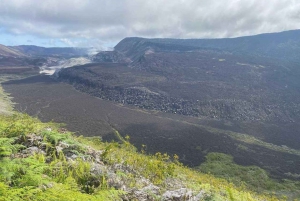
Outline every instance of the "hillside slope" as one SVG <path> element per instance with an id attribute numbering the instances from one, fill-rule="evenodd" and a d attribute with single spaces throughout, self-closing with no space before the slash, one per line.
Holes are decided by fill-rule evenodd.
<path id="1" fill-rule="evenodd" d="M 230 200 L 267 201 L 286 200 L 286 195 L 294 197 L 297 188 L 296 184 L 277 184 L 265 178 L 265 182 L 272 184 L 271 190 L 277 191 L 277 195 L 268 193 L 264 190 L 258 194 L 250 191 L 244 187 L 237 187 L 222 179 L 218 179 L 210 175 L 200 173 L 184 167 L 177 162 L 177 156 L 171 157 L 166 154 L 159 153 L 149 156 L 138 153 L 134 147 L 129 143 L 128 138 L 121 144 L 115 143 L 103 143 L 97 138 L 89 138 L 76 137 L 67 131 L 49 123 L 42 123 L 28 116 L 15 113 L 12 117 L 0 116 L 0 200 L 7 200 L 101 200 L 164 200 L 168 201 L 175 200 Z"/>
<path id="2" fill-rule="evenodd" d="M 116 45 L 114 52 L 105 52 L 105 61 L 103 51 L 95 56 L 94 62 L 98 62 L 129 63 L 130 71 L 137 69 L 141 71 L 146 71 L 153 80 L 144 82 L 137 81 L 120 82 L 126 75 L 116 75 L 117 77 L 104 80 L 99 77 L 94 82 L 101 83 L 109 87 L 112 80 L 118 79 L 117 84 L 119 88 L 124 88 L 121 93 L 115 101 L 136 105 L 143 108 L 153 109 L 192 116 L 204 116 L 218 119 L 243 120 L 255 120 L 289 122 L 297 122 L 300 118 L 299 104 L 300 100 L 299 81 L 300 71 L 297 63 L 300 57 L 300 30 L 294 30 L 279 33 L 265 34 L 235 38 L 215 39 L 158 39 L 132 38 L 125 38 Z M 161 97 L 154 97 L 153 93 L 143 100 L 134 101 L 126 91 L 130 85 L 130 91 L 135 87 L 144 87 Z M 62 72 L 61 77 L 68 76 L 69 71 L 73 74 L 83 70 L 78 68 Z M 88 78 L 96 75 L 94 70 L 90 76 L 85 72 Z M 156 76 L 164 79 L 157 82 Z M 138 74 L 136 70 L 133 74 Z"/>
<path id="3" fill-rule="evenodd" d="M 17 50 L 6 46 L 0 44 L 0 56 L 2 56 L 9 57 L 7 56 L 16 57 L 24 56 L 26 55 Z"/>
<path id="4" fill-rule="evenodd" d="M 178 162 L 178 157 L 159 153 L 147 156 L 137 152 L 135 148 L 129 142 L 129 137 L 123 138 L 115 131 L 121 138 L 122 143 L 103 143 L 98 137 L 90 138 L 76 137 L 64 129 L 52 123 L 42 123 L 37 119 L 18 113 L 11 115 L 0 114 L 0 200 L 24 200 L 106 200 L 182 200 L 261 200 L 268 201 L 285 200 L 281 193 L 276 196 L 270 195 L 262 188 L 260 194 L 254 193 L 243 187 L 237 187 L 222 179 L 218 179 L 210 175 L 200 173 L 184 167 Z M 274 190 L 285 191 L 286 195 L 295 197 L 295 184 L 277 184 L 268 179 Z M 1 102 L 8 102 L 1 96 Z"/>
<path id="5" fill-rule="evenodd" d="M 223 51 L 226 51 L 234 54 L 267 57 L 292 62 L 300 62 L 300 30 L 294 30 L 277 33 L 271 33 L 252 36 L 247 36 L 235 38 L 213 39 L 157 39 L 135 38 L 126 38 L 121 41 L 115 46 L 115 50 L 124 54 L 130 58 L 135 59 L 142 53 L 148 50 L 161 51 L 171 51 L 175 52 L 188 51 L 195 51 L 203 49 Z"/>
<path id="6" fill-rule="evenodd" d="M 165 150 L 172 153 L 176 152 L 183 156 L 185 164 L 192 166 L 198 165 L 204 161 L 204 156 L 211 152 L 219 151 L 234 156 L 234 160 L 240 164 L 251 164 L 256 165 L 268 171 L 273 176 L 283 178 L 291 178 L 298 179 L 299 169 L 295 169 L 299 161 L 298 156 L 286 155 L 271 152 L 285 149 L 293 149 L 299 151 L 300 94 L 299 69 L 296 59 L 277 58 L 276 53 L 293 50 L 291 55 L 299 55 L 297 47 L 299 30 L 287 32 L 229 39 L 211 39 L 207 40 L 197 39 L 158 39 L 126 38 L 118 44 L 113 52 L 101 52 L 95 58 L 99 63 L 90 64 L 62 70 L 58 75 L 58 80 L 71 84 L 78 90 L 111 102 L 126 106 L 133 107 L 137 110 L 154 115 L 151 119 L 144 116 L 126 111 L 113 117 L 110 112 L 103 112 L 104 120 L 108 115 L 107 121 L 119 128 L 122 134 L 131 133 L 133 141 L 136 146 L 146 144 L 152 154 L 156 150 Z M 179 120 L 177 125 L 170 128 L 164 117 Z M 233 142 L 218 135 L 228 134 L 235 139 L 242 142 Z M 117 117 L 125 115 L 127 125 Z M 36 111 L 35 106 L 29 106 L 28 111 Z M 213 128 L 204 131 L 199 129 L 207 126 Z M 161 122 L 155 121 L 157 115 L 162 118 Z M 21 100 L 25 100 L 21 96 L 15 95 Z M 181 125 L 182 121 L 191 125 Z M 119 111 L 116 107 L 112 107 L 114 111 Z M 17 95 L 21 89 L 14 91 Z M 22 106 L 27 108 L 28 104 Z"/>
<path id="7" fill-rule="evenodd" d="M 255 166 L 244 167 L 234 164 L 231 157 L 223 154 L 212 153 L 207 156 L 207 162 L 200 166 L 200 171 L 211 172 L 222 179 L 187 168 L 178 162 L 178 156 L 159 153 L 151 155 L 145 155 L 145 145 L 139 151 L 131 144 L 129 136 L 123 137 L 114 129 L 115 134 L 119 137 L 119 143 L 112 143 L 102 142 L 100 137 L 89 137 L 75 136 L 57 124 L 51 123 L 43 123 L 38 120 L 27 115 L 15 112 L 10 114 L 0 114 L 0 199 L 5 201 L 26 200 L 52 201 L 57 200 L 71 201 L 90 200 L 106 201 L 127 200 L 161 200 L 168 201 L 175 200 L 182 201 L 189 200 L 201 201 L 214 200 L 218 201 L 229 200 L 267 201 L 292 200 L 296 201 L 300 196 L 299 188 L 300 183 L 287 180 L 279 182 L 269 178 L 265 171 Z M 10 106 L 10 100 L 0 95 L 0 102 Z M 229 182 L 233 180 L 234 184 Z"/>

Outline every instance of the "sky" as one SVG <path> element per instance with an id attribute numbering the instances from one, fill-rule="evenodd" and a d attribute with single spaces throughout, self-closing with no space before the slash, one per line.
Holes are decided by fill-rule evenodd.
<path id="1" fill-rule="evenodd" d="M 296 29 L 300 29 L 300 0 L 294 0 L 40 0 L 0 0 L 0 44 L 9 45 L 35 45 L 49 47 L 57 46 L 92 47 L 103 50 L 110 49 L 125 37 L 170 38 L 215 38 L 234 37 L 264 33 L 277 32 Z"/>

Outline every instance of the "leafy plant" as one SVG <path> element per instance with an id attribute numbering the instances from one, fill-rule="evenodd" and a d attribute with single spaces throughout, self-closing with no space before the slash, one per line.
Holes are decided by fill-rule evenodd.
<path id="1" fill-rule="evenodd" d="M 105 173 L 96 175 L 91 173 L 92 160 L 86 160 L 88 147 L 92 147 L 102 152 L 100 157 L 107 167 L 118 166 L 122 168 L 115 173 L 117 178 L 121 180 L 130 188 L 143 188 L 137 181 L 142 177 L 159 186 L 163 193 L 170 180 L 178 181 L 195 192 L 204 191 L 203 200 L 247 200 L 251 201 L 258 200 L 274 201 L 279 199 L 272 195 L 257 194 L 250 191 L 251 186 L 238 187 L 227 181 L 243 183 L 241 179 L 246 170 L 252 172 L 247 178 L 251 182 L 256 182 L 254 175 L 268 179 L 267 174 L 256 167 L 245 167 L 248 169 L 242 169 L 234 164 L 231 156 L 214 153 L 207 156 L 207 164 L 201 167 L 210 171 L 215 174 L 217 172 L 227 174 L 221 180 L 210 174 L 204 174 L 185 167 L 179 163 L 177 155 L 171 156 L 165 153 L 157 153 L 153 155 L 146 155 L 138 152 L 136 148 L 129 142 L 130 138 L 126 137 L 119 143 L 111 143 L 103 142 L 98 138 L 91 138 L 77 137 L 68 132 L 60 132 L 59 128 L 52 123 L 42 123 L 27 115 L 17 114 L 13 116 L 0 116 L 0 196 L 0 200 L 50 200 L 73 200 L 117 200 L 127 192 L 115 189 L 109 183 L 110 175 Z M 30 136 L 40 136 L 41 142 L 31 145 L 45 152 L 25 154 L 21 152 Z M 73 160 L 67 159 L 67 154 L 76 154 L 77 158 Z M 225 171 L 221 167 L 230 169 L 234 174 L 239 173 L 237 177 Z M 285 185 L 292 189 L 296 188 L 295 183 L 291 182 Z M 62 151 L 56 148 L 62 145 L 66 146 Z M 286 189 L 279 185 L 281 189 Z"/>

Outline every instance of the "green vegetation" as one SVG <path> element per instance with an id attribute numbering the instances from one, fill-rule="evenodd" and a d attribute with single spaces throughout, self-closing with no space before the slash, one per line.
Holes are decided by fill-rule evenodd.
<path id="1" fill-rule="evenodd" d="M 226 179 L 228 181 L 233 183 L 237 186 L 243 186 L 254 191 L 259 192 L 274 192 L 274 194 L 280 195 L 285 194 L 290 196 L 288 197 L 295 197 L 300 196 L 300 182 L 292 181 L 288 180 L 284 180 L 280 182 L 273 179 L 269 178 L 268 173 L 264 170 L 256 166 L 245 166 L 237 165 L 233 160 L 232 156 L 220 153 L 209 153 L 206 157 L 206 162 L 200 165 L 198 169 L 204 173 L 211 174 L 217 177 Z"/>
<path id="2" fill-rule="evenodd" d="M 210 132 L 217 134 L 224 135 L 224 134 L 236 140 L 249 144 L 253 145 L 257 145 L 268 149 L 280 152 L 287 153 L 295 155 L 300 156 L 300 150 L 289 148 L 291 147 L 283 146 L 285 145 L 280 146 L 270 143 L 263 141 L 258 139 L 253 136 L 247 134 L 230 131 L 221 129 L 219 129 L 207 126 L 202 126 L 194 124 L 194 125 L 205 129 Z"/>
<path id="3" fill-rule="evenodd" d="M 134 146 L 129 143 L 129 137 L 125 138 L 124 143 L 105 143 L 95 137 L 91 138 L 77 137 L 52 123 L 42 123 L 38 120 L 27 115 L 15 113 L 13 116 L 0 116 L 0 200 L 118 200 L 130 192 L 111 185 L 108 171 L 98 174 L 92 173 L 92 167 L 95 163 L 95 159 L 88 159 L 100 149 L 101 163 L 108 167 L 118 166 L 114 179 L 122 181 L 127 188 L 144 188 L 143 184 L 138 182 L 143 177 L 159 187 L 161 195 L 169 189 L 169 185 L 179 184 L 190 189 L 195 193 L 204 192 L 203 200 L 280 200 L 273 195 L 259 195 L 248 190 L 244 187 L 237 187 L 223 179 L 218 179 L 209 174 L 203 174 L 185 167 L 180 164 L 176 155 L 172 157 L 166 154 L 145 155 L 138 152 Z M 259 174 L 256 178 L 262 175 L 267 178 L 265 173 L 253 168 Z M 223 159 L 229 164 L 231 160 L 227 155 Z M 70 153 L 77 156 L 74 160 L 70 160 Z M 35 146 L 37 151 L 26 152 Z M 156 199 L 161 200 L 159 194 Z M 237 177 L 230 175 L 233 179 Z M 214 154 L 208 157 L 213 158 Z M 64 149 L 63 145 L 67 145 Z"/>
<path id="4" fill-rule="evenodd" d="M 10 99 L 8 95 L 8 94 L 5 93 L 1 87 L 0 88 L 0 114 L 2 114 L 7 115 L 12 114 L 12 106 L 11 106 L 12 104 Z M 1 84 L 1 80 L 0 78 L 0 82 Z"/>
<path id="5" fill-rule="evenodd" d="M 8 93 L 6 93 L 3 89 L 1 85 L 0 86 L 0 115 L 11 115 L 13 112 L 13 103 L 11 100 L 11 98 Z M 6 81 L 14 79 L 20 79 L 26 77 L 26 75 L 19 75 L 7 74 L 4 74 L 0 75 L 0 84 Z"/>
<path id="6" fill-rule="evenodd" d="M 94 179 L 90 171 L 91 167 L 91 162 L 84 160 L 84 155 L 87 147 L 75 140 L 71 133 L 63 133 L 53 124 L 43 124 L 36 119 L 32 118 L 27 115 L 17 114 L 10 116 L 0 116 L 0 200 L 94 200 L 115 200 L 125 192 L 113 189 L 104 184 L 100 184 L 95 187 L 95 184 L 87 182 Z M 57 146 L 63 142 L 68 143 L 71 151 L 81 156 L 71 162 L 67 161 L 64 153 L 57 150 Z M 36 151 L 30 152 L 29 147 L 36 147 Z"/>

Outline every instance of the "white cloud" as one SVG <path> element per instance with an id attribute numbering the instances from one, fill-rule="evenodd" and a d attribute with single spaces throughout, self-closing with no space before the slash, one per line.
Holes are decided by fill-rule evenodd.
<path id="1" fill-rule="evenodd" d="M 63 0 L 45 0 L 41 1 L 31 0 L 2 0 L 0 10 L 0 26 L 9 33 L 16 34 L 29 34 L 47 38 L 56 38 L 60 39 L 67 44 L 72 44 L 74 39 L 83 38 L 94 43 L 96 38 L 101 43 L 105 42 L 109 43 L 120 40 L 125 37 L 130 36 L 153 37 L 199 38 L 208 37 L 230 37 L 255 34 L 266 32 L 273 32 L 300 28 L 300 2 L 295 0 L 272 0 L 268 1 L 256 0 L 154 0 L 150 1 L 134 0 Z"/>

